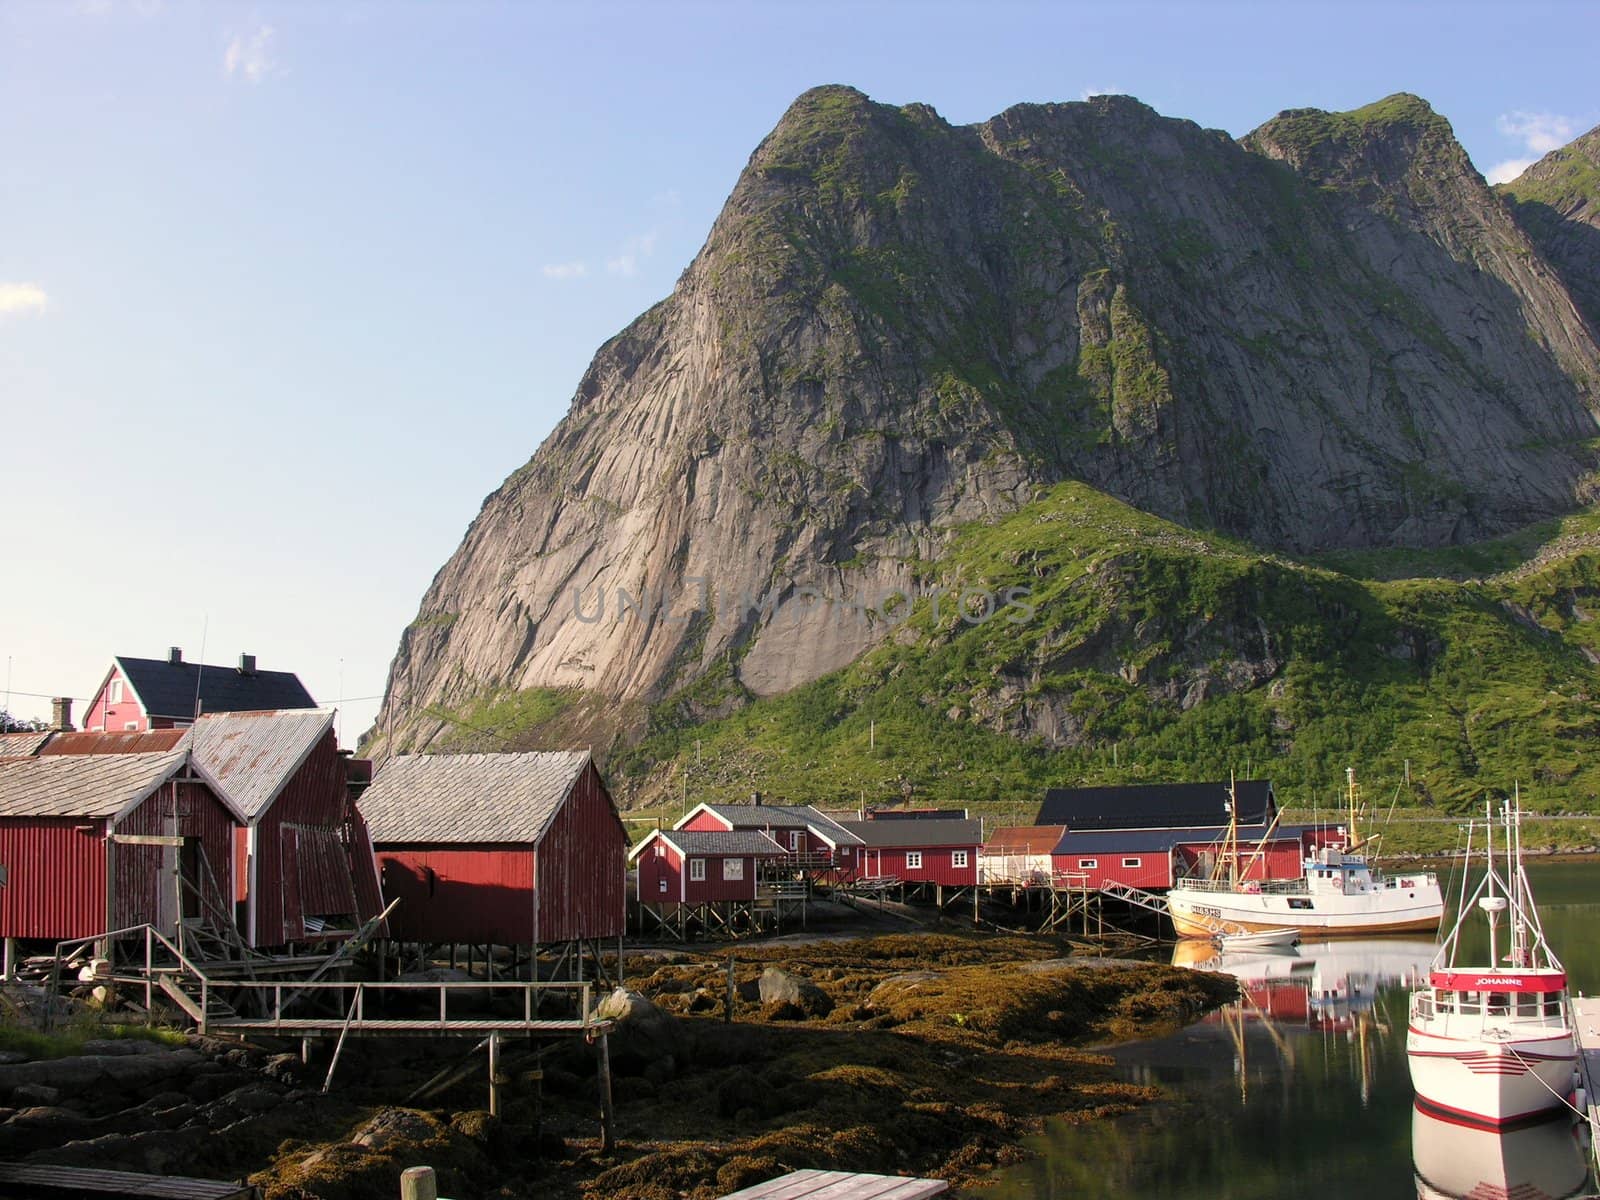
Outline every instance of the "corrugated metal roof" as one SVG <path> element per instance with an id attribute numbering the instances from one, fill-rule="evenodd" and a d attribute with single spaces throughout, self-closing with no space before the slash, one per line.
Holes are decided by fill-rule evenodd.
<path id="1" fill-rule="evenodd" d="M 705 804 L 704 808 L 727 821 L 737 829 L 790 828 L 809 828 L 836 845 L 862 845 L 861 839 L 830 817 L 811 806 L 754 804 L 746 805 L 719 805 Z"/>
<path id="2" fill-rule="evenodd" d="M 966 808 L 952 809 L 909 809 L 901 808 L 869 810 L 867 814 L 867 820 L 969 820 L 969 812 Z"/>
<path id="3" fill-rule="evenodd" d="M 333 710 L 294 709 L 285 711 L 216 713 L 201 717 L 192 728 L 195 769 L 242 820 L 255 822 L 282 790 L 335 720 Z"/>
<path id="4" fill-rule="evenodd" d="M 232 667 L 119 656 L 113 661 L 137 695 L 148 715 L 181 720 L 194 719 L 197 695 L 202 713 L 314 708 L 315 702 L 293 672 L 257 671 L 247 675 Z"/>
<path id="5" fill-rule="evenodd" d="M 135 732 L 65 732 L 57 734 L 38 752 L 42 756 L 108 754 L 162 753 L 185 746 L 190 732 L 186 727 Z"/>
<path id="6" fill-rule="evenodd" d="M 1201 826 L 1195 827 L 1150 830 L 1068 831 L 1057 843 L 1054 852 L 1060 854 L 1072 854 L 1088 852 L 1143 851 L 1165 851 L 1181 844 L 1202 844 L 1218 840 L 1226 835 L 1226 826 Z M 1267 829 L 1266 825 L 1240 826 L 1237 832 L 1241 850 L 1253 849 Z M 1273 841 L 1294 841 L 1298 835 L 1280 831 Z"/>
<path id="7" fill-rule="evenodd" d="M 968 819 L 932 819 L 922 820 L 897 819 L 885 821 L 876 820 L 844 822 L 844 827 L 858 836 L 866 846 L 887 848 L 910 847 L 978 846 L 982 839 L 980 821 Z"/>
<path id="8" fill-rule="evenodd" d="M 0 734 L 0 758 L 25 757 L 35 754 L 50 737 L 49 731 L 35 732 L 29 731 Z"/>
<path id="9" fill-rule="evenodd" d="M 71 817 L 104 817 L 117 815 L 138 804 L 183 766 L 189 754 L 184 749 L 160 754 L 65 756 L 17 759 L 0 763 L 0 817 L 58 816 Z"/>
<path id="10" fill-rule="evenodd" d="M 984 853 L 1012 851 L 1047 853 L 1058 843 L 1067 828 L 1061 825 L 999 827 L 991 831 L 985 840 Z"/>
<path id="11" fill-rule="evenodd" d="M 480 843 L 536 844 L 591 758 L 587 751 L 398 756 L 385 762 L 357 803 L 376 845 Z"/>

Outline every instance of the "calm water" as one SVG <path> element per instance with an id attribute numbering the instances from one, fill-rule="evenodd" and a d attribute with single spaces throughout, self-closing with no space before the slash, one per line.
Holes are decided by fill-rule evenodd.
<path id="1" fill-rule="evenodd" d="M 1030 1145 L 1039 1157 L 997 1174 L 997 1186 L 973 1193 L 996 1200 L 1168 1200 L 1308 1196 L 1370 1200 L 1465 1195 L 1487 1183 L 1519 1195 L 1559 1197 L 1591 1192 L 1587 1156 L 1564 1121 L 1504 1137 L 1444 1125 L 1414 1112 L 1404 1050 L 1409 982 L 1424 971 L 1435 950 L 1431 940 L 1375 939 L 1304 944 L 1292 955 L 1233 955 L 1208 965 L 1240 977 L 1247 999 L 1170 1038 L 1112 1050 L 1122 1079 L 1161 1084 L 1172 1098 L 1127 1118 L 1077 1127 L 1058 1123 Z M 1600 990 L 1600 864 L 1531 866 L 1530 877 L 1548 939 L 1567 967 L 1575 989 L 1591 996 Z M 1212 952 L 1184 946 L 1177 956 L 1199 966 Z M 1445 881 L 1449 900 L 1461 880 Z"/>

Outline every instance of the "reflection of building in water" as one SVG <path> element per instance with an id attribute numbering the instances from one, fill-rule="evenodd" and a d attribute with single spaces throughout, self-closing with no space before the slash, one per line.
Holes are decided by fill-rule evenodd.
<path id="1" fill-rule="evenodd" d="M 1502 1133 L 1441 1120 L 1419 1109 L 1413 1109 L 1413 1151 L 1414 1179 L 1419 1200 L 1499 1198 L 1518 1200 L 1552 1200 L 1584 1194 L 1588 1171 L 1577 1127 L 1570 1113 L 1554 1109 L 1551 1118 L 1532 1126 Z"/>
<path id="2" fill-rule="evenodd" d="M 1296 949 L 1265 953 L 1219 952 L 1208 941 L 1181 940 L 1174 949 L 1173 965 L 1233 975 L 1239 981 L 1240 1000 L 1208 1016 L 1205 1022 L 1225 1030 L 1234 1047 L 1233 1071 L 1243 1096 L 1247 1095 L 1250 1070 L 1248 1034 L 1258 1030 L 1286 1076 L 1294 1066 L 1293 1037 L 1309 1033 L 1346 1034 L 1354 1049 L 1353 1061 L 1360 1078 L 1362 1102 L 1366 1102 L 1376 1055 L 1376 1039 L 1388 1032 L 1376 1002 L 1381 987 L 1408 987 L 1424 975 L 1437 947 L 1422 940 L 1373 939 L 1303 943 Z"/>

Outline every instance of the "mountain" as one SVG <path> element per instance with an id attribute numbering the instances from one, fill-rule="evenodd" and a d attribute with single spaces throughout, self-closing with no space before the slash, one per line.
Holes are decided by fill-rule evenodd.
<path id="1" fill-rule="evenodd" d="M 1510 202 L 1516 219 L 1559 273 L 1585 314 L 1593 330 L 1600 330 L 1600 126 L 1569 144 L 1546 155 L 1516 179 L 1495 189 Z"/>
<path id="2" fill-rule="evenodd" d="M 1096 715 L 1127 707 L 1096 684 L 1114 679 L 1152 706 L 1142 737 L 1228 697 L 1284 687 L 1287 651 L 1241 592 L 1223 617 L 1200 602 L 1217 583 L 1215 547 L 1338 611 L 1371 605 L 1315 571 L 1301 581 L 1289 556 L 1462 545 L 1549 520 L 1586 502 L 1593 486 L 1600 352 L 1562 277 L 1469 163 L 1441 116 L 1406 94 L 1348 113 L 1286 111 L 1239 142 L 1123 97 L 1013 108 L 978 126 L 952 127 L 925 105 L 883 106 L 846 87 L 803 94 L 753 154 L 705 243 L 671 294 L 598 350 L 566 417 L 529 461 L 489 497 L 402 636 L 370 750 L 588 740 L 640 778 L 698 728 L 705 737 L 856 676 L 864 690 L 822 701 L 834 726 L 868 706 L 867 662 L 895 658 L 899 677 L 935 672 L 913 696 L 918 736 L 951 746 L 978 730 L 992 755 L 1115 743 Z M 1128 567 L 1072 513 L 1141 513 L 1176 556 Z M 821 728 L 783 743 L 803 762 Z M 1096 571 L 1065 570 L 1085 554 Z"/>

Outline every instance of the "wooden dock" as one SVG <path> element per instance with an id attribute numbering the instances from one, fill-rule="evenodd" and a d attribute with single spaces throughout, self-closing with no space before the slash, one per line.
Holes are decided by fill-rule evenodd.
<path id="1" fill-rule="evenodd" d="M 949 1185 L 945 1180 L 809 1169 L 799 1171 L 726 1195 L 722 1200 L 919 1200 L 947 1192 Z"/>
<path id="2" fill-rule="evenodd" d="M 1571 1000 L 1575 1030 L 1579 1051 L 1579 1064 L 1581 1081 L 1586 1094 L 1586 1110 L 1582 1115 L 1587 1119 L 1591 1133 L 1590 1148 L 1597 1176 L 1600 1176 L 1600 1138 L 1594 1137 L 1594 1131 L 1600 1128 L 1600 998 L 1579 996 Z"/>
<path id="3" fill-rule="evenodd" d="M 59 1166 L 0 1163 L 0 1197 L 34 1200 L 47 1197 L 59 1197 L 63 1200 L 81 1200 L 85 1197 L 103 1196 L 116 1200 L 135 1197 L 156 1200 L 259 1200 L 260 1193 L 255 1187 L 242 1183 Z"/>

